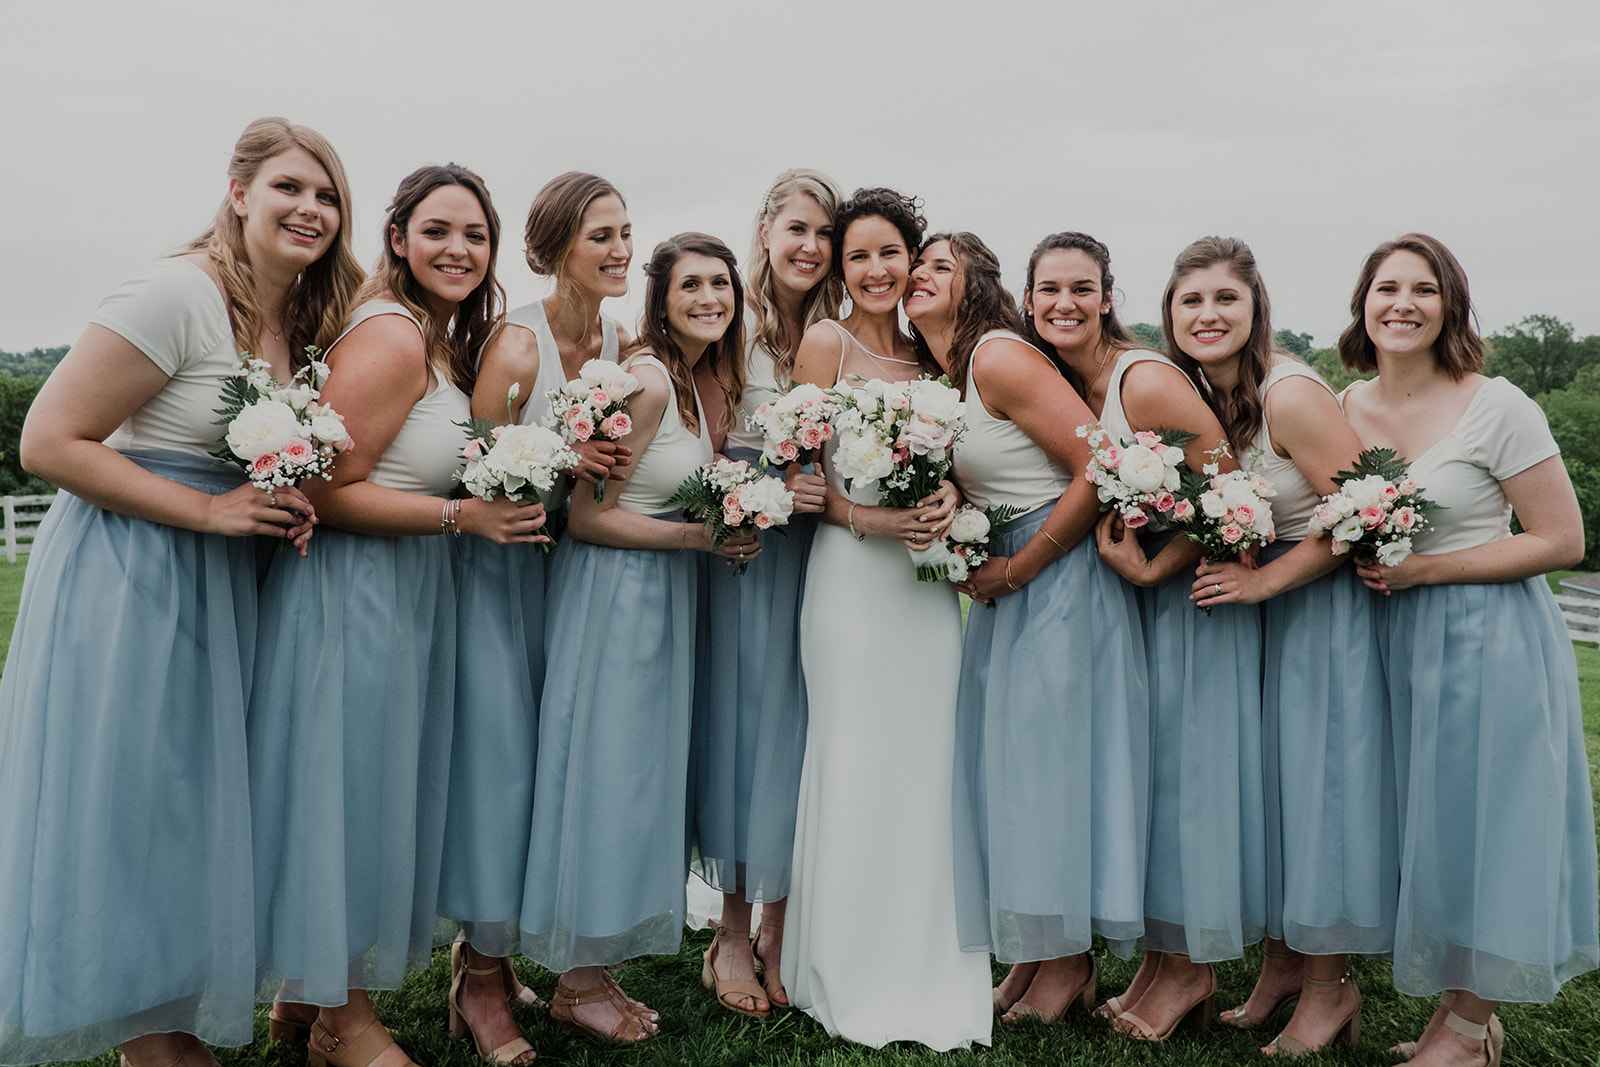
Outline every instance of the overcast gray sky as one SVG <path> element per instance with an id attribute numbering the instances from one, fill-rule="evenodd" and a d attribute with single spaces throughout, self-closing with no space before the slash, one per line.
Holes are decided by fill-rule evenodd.
<path id="1" fill-rule="evenodd" d="M 721 236 L 744 258 L 754 211 L 772 176 L 790 165 L 821 167 L 846 189 L 883 183 L 923 197 L 933 226 L 974 230 L 994 248 L 1017 287 L 1032 243 L 1050 231 L 1080 228 L 1110 245 L 1126 320 L 1151 321 L 1174 254 L 1209 232 L 1241 237 L 1253 246 L 1273 299 L 1276 324 L 1335 341 L 1361 260 L 1376 243 L 1412 228 L 1438 235 L 1466 265 L 1485 333 L 1537 312 L 1572 321 L 1580 334 L 1600 333 L 1600 12 L 1595 0 L 1368 2 L 1018 2 L 887 4 L 873 0 L 521 2 L 511 0 L 219 3 L 214 0 L 18 0 L 0 13 L 0 201 L 6 213 L 0 272 L 0 347 L 12 351 L 71 342 L 99 300 L 144 263 L 197 235 L 220 202 L 231 145 L 249 119 L 275 113 L 319 129 L 336 145 L 352 178 L 357 255 L 371 263 L 383 209 L 400 176 L 423 162 L 457 161 L 486 178 L 508 231 L 498 269 L 514 305 L 544 292 L 522 262 L 519 231 L 533 193 L 552 175 L 576 167 L 609 176 L 627 195 L 637 240 L 632 296 L 610 310 L 631 322 L 643 287 L 638 268 L 656 241 L 691 227 Z"/>

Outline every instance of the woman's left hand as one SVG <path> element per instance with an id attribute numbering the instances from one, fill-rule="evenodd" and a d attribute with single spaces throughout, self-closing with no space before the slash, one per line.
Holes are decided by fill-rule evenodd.
<path id="1" fill-rule="evenodd" d="M 961 493 L 953 483 L 946 479 L 940 481 L 938 489 L 933 493 L 917 502 L 918 519 L 927 526 L 929 538 L 944 536 L 951 522 L 954 512 L 961 502 Z"/>
<path id="2" fill-rule="evenodd" d="M 988 604 L 1010 593 L 1020 591 L 1024 583 L 1018 583 L 1016 574 L 1011 577 L 1011 585 L 1007 585 L 1006 576 L 1010 557 L 990 556 L 986 562 L 969 573 L 968 579 L 956 585 L 958 590 L 977 602 Z"/>
<path id="3" fill-rule="evenodd" d="M 796 514 L 816 514 L 823 512 L 825 504 L 826 482 L 820 474 L 806 473 L 796 464 L 791 464 L 786 470 L 784 476 L 785 488 L 794 494 L 793 509 Z"/>
<path id="4" fill-rule="evenodd" d="M 1274 595 L 1260 569 L 1239 561 L 1211 562 L 1202 560 L 1196 569 L 1197 578 L 1193 584 L 1190 599 L 1200 607 L 1209 608 L 1227 604 L 1251 604 L 1258 603 Z"/>
<path id="5" fill-rule="evenodd" d="M 1425 583 L 1425 558 L 1413 553 L 1396 565 L 1385 566 L 1375 561 L 1356 563 L 1357 573 L 1368 587 L 1387 596 L 1393 591 L 1401 590 Z"/>
<path id="6" fill-rule="evenodd" d="M 760 552 L 759 534 L 752 530 L 745 530 L 729 535 L 715 552 L 728 561 L 730 565 L 738 563 L 746 563 L 755 558 Z"/>

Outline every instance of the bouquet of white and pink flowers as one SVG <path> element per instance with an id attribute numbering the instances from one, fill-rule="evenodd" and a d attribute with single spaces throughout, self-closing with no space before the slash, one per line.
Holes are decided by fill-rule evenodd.
<path id="1" fill-rule="evenodd" d="M 227 427 L 223 437 L 211 454 L 220 460 L 242 465 L 253 485 L 265 490 L 294 485 L 313 475 L 329 480 L 336 456 L 353 446 L 339 413 L 317 401 L 329 371 L 316 346 L 306 346 L 308 365 L 295 373 L 286 387 L 273 378 L 269 363 L 241 352 L 239 373 L 225 382 L 216 424 Z"/>
<path id="2" fill-rule="evenodd" d="M 799 383 L 772 401 L 760 405 L 746 420 L 748 427 L 763 432 L 764 442 L 760 465 L 764 469 L 770 465 L 782 467 L 792 463 L 809 464 L 814 462 L 824 443 L 833 436 L 834 430 L 830 422 L 837 408 L 837 398 L 831 393 L 809 383 Z"/>
<path id="3" fill-rule="evenodd" d="M 1274 541 L 1275 535 L 1270 499 L 1276 495 L 1275 487 L 1255 471 L 1261 458 L 1259 451 L 1252 455 L 1244 468 L 1224 473 L 1219 471 L 1220 460 L 1232 455 L 1226 443 L 1220 441 L 1218 447 L 1207 454 L 1211 461 L 1203 465 L 1201 474 L 1184 469 L 1180 497 L 1167 521 L 1169 525 L 1201 546 L 1206 561 L 1216 562 L 1235 558 L 1242 552 Z"/>
<path id="4" fill-rule="evenodd" d="M 1167 523 L 1178 504 L 1185 458 L 1184 446 L 1198 436 L 1185 431 L 1163 428 L 1156 431 L 1137 431 L 1132 442 L 1115 442 L 1098 422 L 1077 427 L 1077 436 L 1087 439 L 1092 451 L 1085 477 L 1094 485 L 1103 511 L 1116 510 L 1125 526 L 1131 529 L 1144 528 L 1153 518 Z"/>
<path id="5" fill-rule="evenodd" d="M 1339 491 L 1325 497 L 1310 519 L 1308 532 L 1313 536 L 1333 535 L 1332 552 L 1338 556 L 1354 551 L 1358 557 L 1391 566 L 1399 563 L 1412 553 L 1412 537 L 1429 526 L 1426 513 L 1442 507 L 1422 496 L 1420 489 L 1407 472 L 1407 464 L 1391 449 L 1365 449 L 1358 456 L 1352 470 L 1341 471 L 1333 480 Z"/>
<path id="6" fill-rule="evenodd" d="M 712 534 L 712 550 L 720 547 L 731 533 L 745 529 L 764 530 L 787 525 L 793 510 L 793 494 L 784 488 L 781 480 L 767 475 L 743 461 L 720 459 L 699 468 L 682 483 L 668 502 L 669 506 L 681 507 L 690 518 L 701 521 Z M 748 563 L 742 560 L 736 564 L 737 573 L 744 574 Z"/>
<path id="7" fill-rule="evenodd" d="M 935 492 L 952 464 L 955 443 L 965 431 L 964 404 L 946 376 L 935 380 L 927 376 L 904 382 L 851 379 L 859 384 L 832 389 L 837 405 L 833 424 L 839 440 L 831 465 L 848 490 L 856 480 L 876 482 L 880 507 L 908 508 Z M 937 550 L 931 545 L 927 550 L 910 550 L 913 563 L 920 567 Z"/>
<path id="8" fill-rule="evenodd" d="M 555 431 L 541 426 L 509 423 L 497 426 L 488 418 L 479 417 L 455 424 L 466 430 L 467 440 L 462 453 L 468 464 L 456 477 L 472 495 L 487 501 L 502 493 L 515 502 L 529 497 L 542 504 L 543 494 L 550 490 L 558 474 L 571 470 L 579 461 L 579 457 Z M 508 392 L 507 411 L 520 393 L 520 383 L 514 383 Z M 552 541 L 538 542 L 543 551 L 550 551 Z"/>
<path id="9" fill-rule="evenodd" d="M 966 503 L 956 510 L 946 535 L 936 541 L 917 567 L 918 581 L 937 581 L 942 579 L 957 583 L 965 581 L 973 570 L 985 563 L 989 557 L 988 546 L 991 533 L 1022 513 L 1022 509 L 1009 505 L 1001 505 L 984 509 Z"/>
<path id="10" fill-rule="evenodd" d="M 552 425 L 560 430 L 569 444 L 593 440 L 616 441 L 628 435 L 632 428 L 628 398 L 641 389 L 637 378 L 612 362 L 595 358 L 585 363 L 576 378 L 549 392 Z M 605 479 L 595 482 L 593 493 L 596 501 L 604 501 Z"/>

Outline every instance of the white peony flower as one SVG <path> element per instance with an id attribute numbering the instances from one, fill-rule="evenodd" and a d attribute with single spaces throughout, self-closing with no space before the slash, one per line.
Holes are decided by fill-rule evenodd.
<path id="1" fill-rule="evenodd" d="M 959 542 L 972 543 L 980 541 L 987 537 L 990 531 L 990 523 L 983 511 L 971 506 L 964 506 L 955 513 L 950 529 L 950 537 Z"/>
<path id="2" fill-rule="evenodd" d="M 265 400 L 246 406 L 230 424 L 226 436 L 227 446 L 239 457 L 250 463 L 262 455 L 279 451 L 302 433 L 300 422 L 294 410 L 286 403 L 270 400 Z"/>
<path id="3" fill-rule="evenodd" d="M 1154 492 L 1164 487 L 1168 470 L 1161 457 L 1145 446 L 1135 444 L 1125 450 L 1118 473 L 1122 481 L 1137 492 Z"/>

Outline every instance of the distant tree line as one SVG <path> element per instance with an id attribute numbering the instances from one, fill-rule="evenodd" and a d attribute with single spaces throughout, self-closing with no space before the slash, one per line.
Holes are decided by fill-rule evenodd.
<path id="1" fill-rule="evenodd" d="M 21 354 L 0 350 L 0 495 L 35 495 L 54 491 L 54 486 L 22 470 L 18 445 L 24 418 L 44 380 L 65 355 L 70 347 L 64 345 L 47 349 L 35 348 Z"/>

